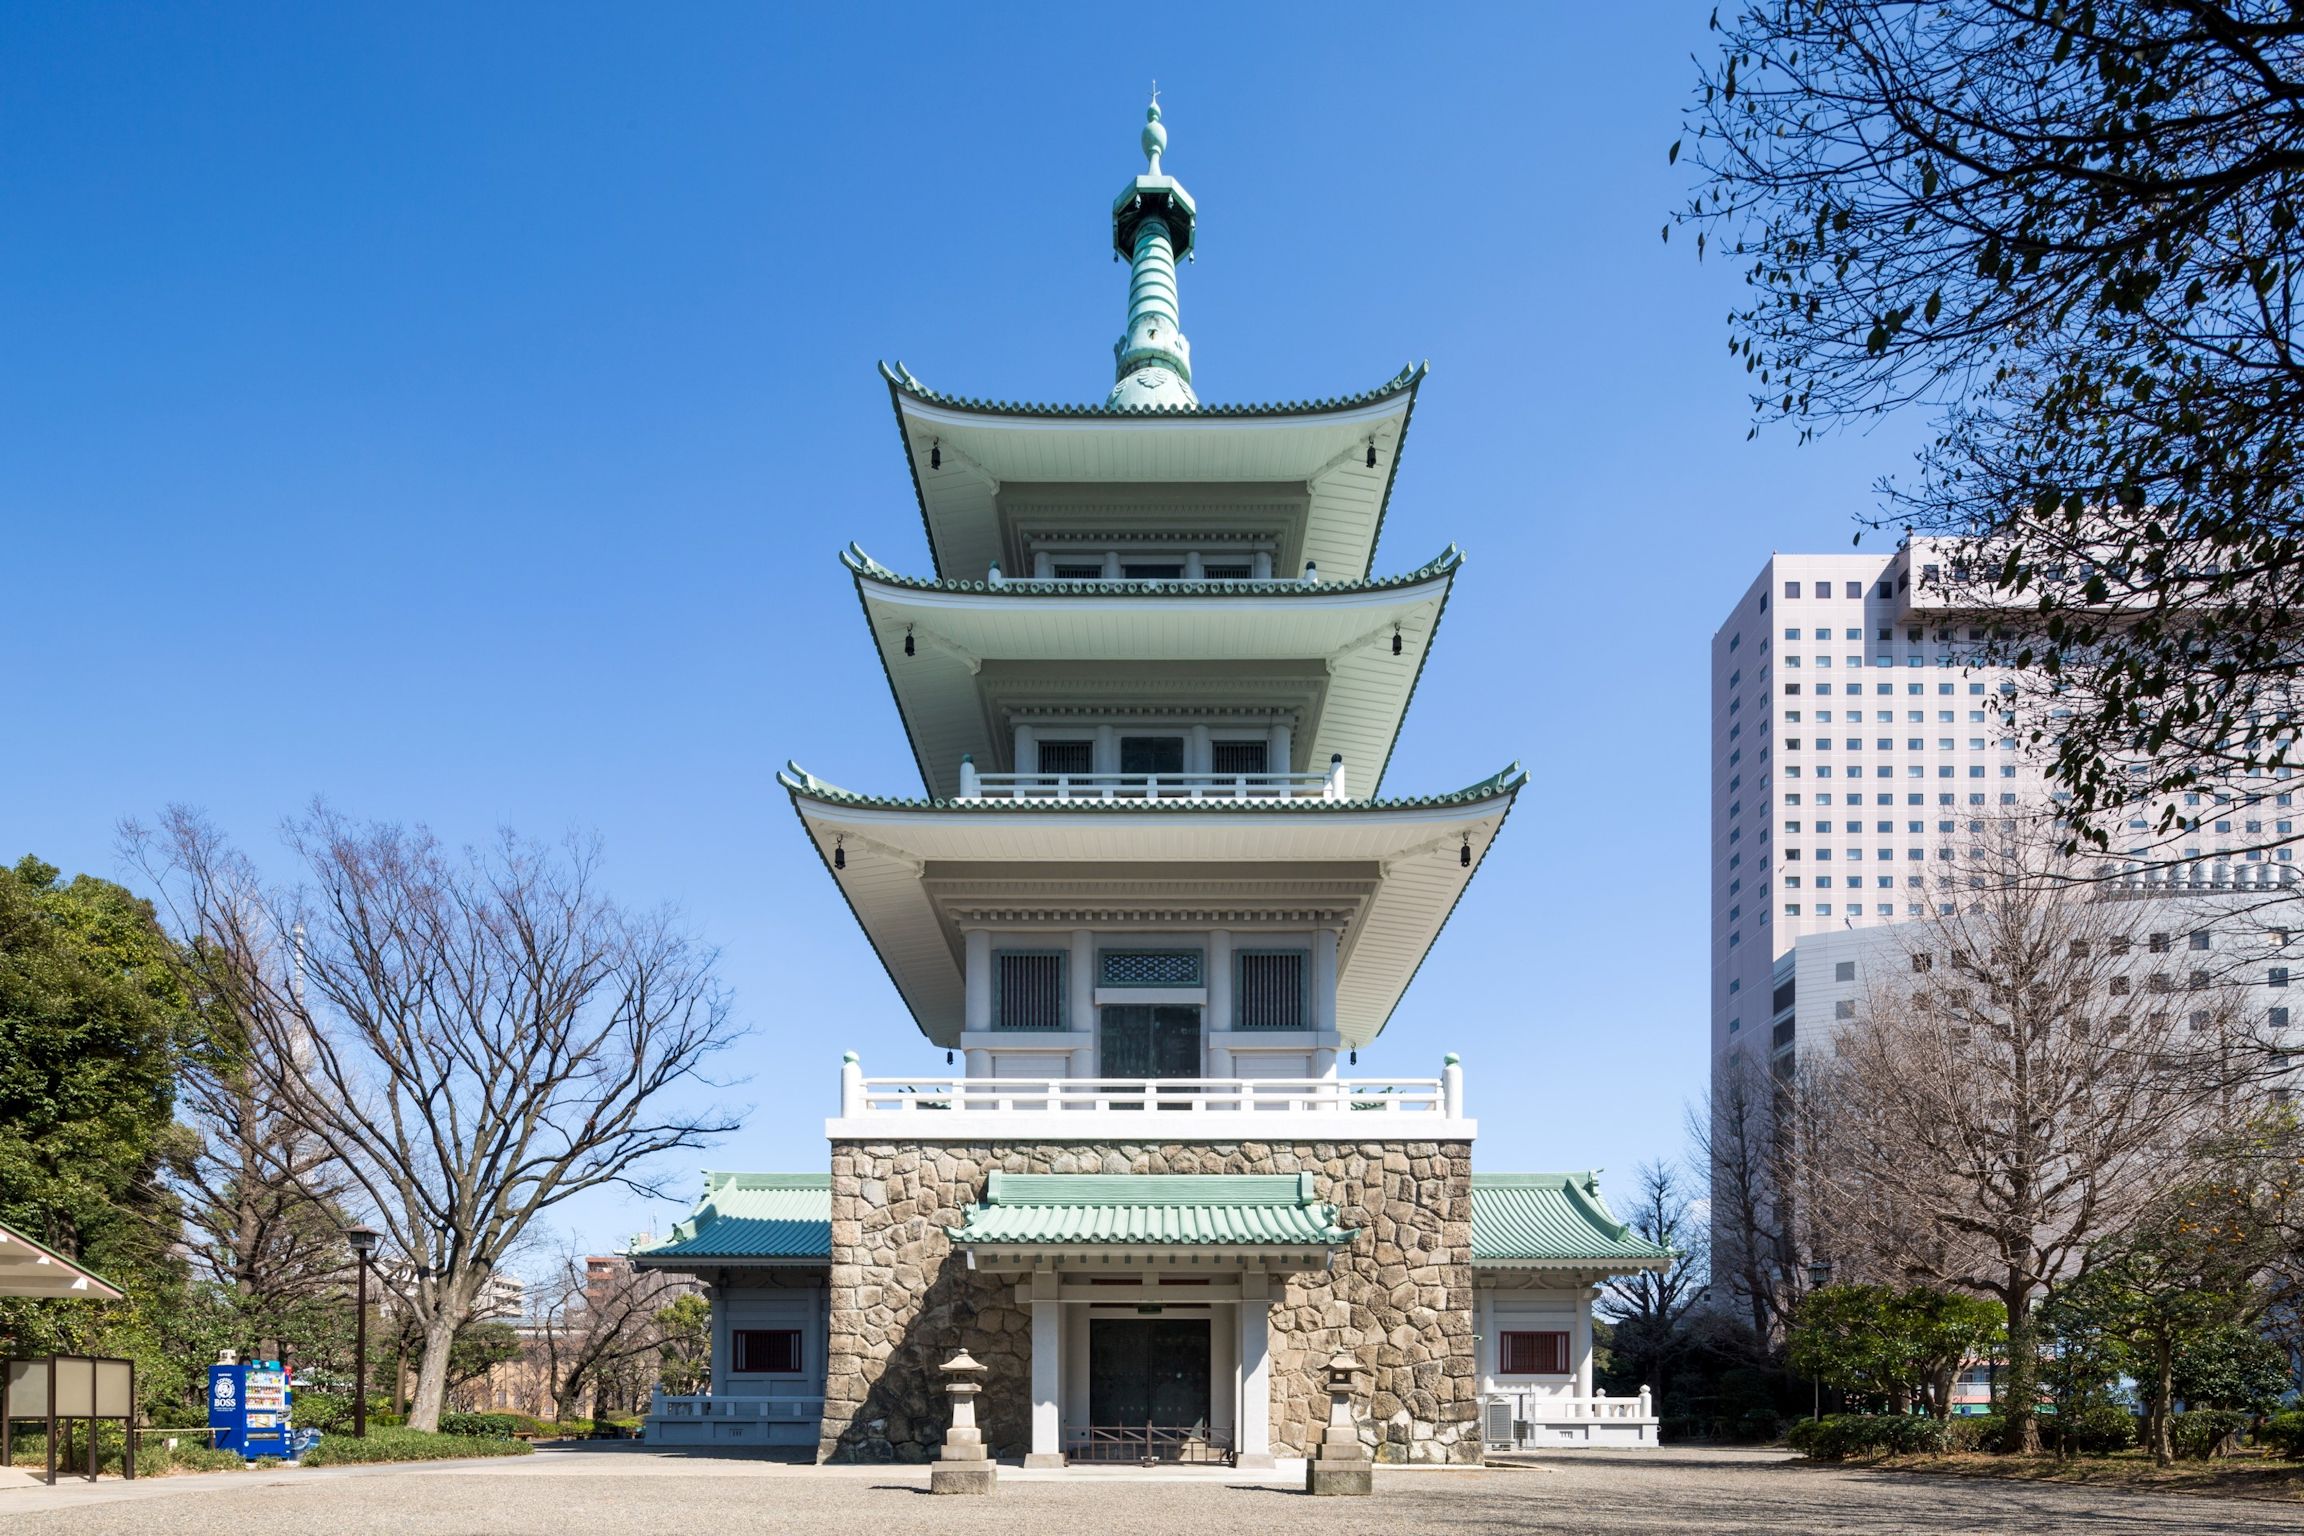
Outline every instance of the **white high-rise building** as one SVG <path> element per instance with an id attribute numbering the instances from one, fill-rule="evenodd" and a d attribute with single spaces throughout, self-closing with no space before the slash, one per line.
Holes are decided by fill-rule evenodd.
<path id="1" fill-rule="evenodd" d="M 1772 555 L 1713 638 L 1713 883 L 1711 1056 L 1715 1084 L 1737 1062 L 1789 1077 L 1800 1055 L 1823 1046 L 1835 1022 L 1854 1016 L 1856 982 L 1895 944 L 1868 931 L 1934 914 L 1949 897 L 1940 878 L 2054 808 L 2055 800 L 2017 712 L 2018 679 L 1981 659 L 1990 628 L 2009 621 L 1972 598 L 1948 599 L 1938 552 L 1919 542 L 1883 554 Z M 2244 1011 L 2286 1030 L 2287 929 L 2256 906 L 2296 883 L 2294 769 L 2283 767 L 2220 791 L 2186 792 L 2172 808 L 2184 819 L 2175 833 L 2160 833 L 2149 811 L 2128 822 L 2137 846 L 2113 848 L 2096 870 L 2108 891 L 2157 902 L 2169 933 L 2221 931 L 2253 952 L 2244 971 L 2218 971 L 2218 984 L 2265 989 Z"/>
<path id="2" fill-rule="evenodd" d="M 1998 823 L 2040 811 L 2047 801 L 2044 780 L 2013 715 L 2015 685 L 2004 671 L 1977 663 L 1986 621 L 1944 604 L 1924 545 L 1889 552 L 1771 556 L 1714 636 L 1712 651 L 1713 900 L 1711 1003 L 1713 1073 L 1740 1058 L 1762 1066 L 1791 1042 L 1776 986 L 1777 963 L 1803 937 L 1879 926 L 1928 915 L 1941 895 L 1933 878 L 1974 841 L 1997 841 Z"/>

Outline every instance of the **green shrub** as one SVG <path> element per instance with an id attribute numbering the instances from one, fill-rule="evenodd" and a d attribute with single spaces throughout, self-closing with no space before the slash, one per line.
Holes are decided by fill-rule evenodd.
<path id="1" fill-rule="evenodd" d="M 2285 1459 L 2304 1461 L 2304 1409 L 2290 1409 L 2270 1416 L 2257 1429 L 2256 1438 Z"/>
<path id="2" fill-rule="evenodd" d="M 2188 1459 L 2204 1459 L 2217 1454 L 2246 1431 L 2251 1422 L 2251 1415 L 2236 1410 L 2205 1409 L 2174 1414 L 2169 1423 L 2176 1456 Z"/>
<path id="3" fill-rule="evenodd" d="M 1948 1443 L 1945 1426 L 1932 1419 L 1916 1416 L 1843 1414 L 1796 1424 L 1786 1438 L 1789 1446 L 1814 1460 L 1836 1462 L 1858 1456 L 1942 1452 Z"/>
<path id="4" fill-rule="evenodd" d="M 1944 1426 L 1944 1449 L 1953 1452 L 1998 1452 L 2002 1446 L 2005 1424 L 2004 1418 L 1996 1413 L 1953 1416 Z"/>
<path id="5" fill-rule="evenodd" d="M 525 1442 L 498 1435 L 435 1434 L 406 1428 L 380 1428 L 372 1423 L 366 1440 L 343 1436 L 327 1436 L 302 1458 L 307 1467 L 528 1454 L 533 1449 Z"/>
<path id="6" fill-rule="evenodd" d="M 205 1408 L 192 1408 L 177 1404 L 163 1404 L 152 1409 L 146 1416 L 147 1426 L 157 1429 L 205 1429 L 209 1421 Z"/>
<path id="7" fill-rule="evenodd" d="M 2137 1420 L 2123 1405 L 2100 1401 L 2070 1407 L 2053 1416 L 2044 1416 L 2038 1421 L 2044 1443 L 2071 1455 L 2109 1455 L 2129 1448 L 2137 1442 Z"/>
<path id="8" fill-rule="evenodd" d="M 169 1456 L 169 1471 L 204 1472 L 239 1470 L 244 1464 L 243 1459 L 235 1452 L 220 1450 L 203 1443 L 180 1441 Z M 143 1475 L 143 1462 L 139 1460 L 139 1475 Z M 147 1443 L 159 1443 L 148 1438 Z"/>
<path id="9" fill-rule="evenodd" d="M 350 1433 L 353 1423 L 354 1400 L 351 1394 L 298 1390 L 293 1401 L 293 1422 L 299 1428 L 315 1428 L 326 1434 Z M 370 1396 L 368 1422 L 374 1426 L 385 1417 L 378 1398 Z"/>
<path id="10" fill-rule="evenodd" d="M 479 1413 L 445 1412 L 440 1416 L 438 1430 L 443 1434 L 505 1438 L 514 1435 L 522 1428 L 519 1416 L 506 1413 Z"/>

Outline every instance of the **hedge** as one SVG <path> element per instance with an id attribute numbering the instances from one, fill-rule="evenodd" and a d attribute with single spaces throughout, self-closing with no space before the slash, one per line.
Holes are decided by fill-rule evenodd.
<path id="1" fill-rule="evenodd" d="M 302 1458 L 303 1464 L 311 1467 L 531 1454 L 530 1444 L 509 1437 L 428 1433 L 403 1427 L 381 1428 L 372 1425 L 365 1440 L 343 1435 L 327 1435 Z"/>
<path id="2" fill-rule="evenodd" d="M 2285 1459 L 2304 1461 L 2304 1409 L 2290 1409 L 2269 1416 L 2256 1431 L 2258 1440 L 2272 1448 Z"/>
<path id="3" fill-rule="evenodd" d="M 1946 1448 L 1946 1427 L 1934 1419 L 1916 1416 L 1843 1414 L 1797 1423 L 1787 1435 L 1787 1444 L 1815 1461 L 1839 1462 L 1853 1456 L 1941 1452 Z"/>

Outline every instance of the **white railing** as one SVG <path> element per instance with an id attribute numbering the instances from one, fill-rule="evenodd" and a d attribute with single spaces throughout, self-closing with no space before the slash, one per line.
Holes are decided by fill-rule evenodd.
<path id="1" fill-rule="evenodd" d="M 669 1419 L 753 1422 L 803 1422 L 822 1419 L 824 1397 L 764 1397 L 657 1394 L 652 1395 L 649 1416 Z"/>
<path id="2" fill-rule="evenodd" d="M 1349 798 L 1346 770 L 1341 756 L 1333 756 L 1325 773 L 1226 773 L 1204 772 L 1144 773 L 982 773 L 975 766 L 972 757 L 964 756 L 959 770 L 961 800 L 995 799 L 1040 801 L 1179 800 L 1265 800 L 1314 799 L 1338 801 Z"/>
<path id="3" fill-rule="evenodd" d="M 1611 1397 L 1601 1392 L 1588 1397 L 1537 1392 L 1493 1393 L 1483 1395 L 1481 1406 L 1483 1439 L 1492 1447 L 1543 1441 L 1543 1431 L 1606 1425 L 1645 1430 L 1657 1422 L 1650 1390 L 1644 1386 L 1635 1397 Z M 1652 1441 L 1653 1433 L 1640 1433 L 1642 1442 Z"/>
<path id="4" fill-rule="evenodd" d="M 1457 1120 L 1464 1118 L 1464 1073 L 1453 1054 L 1445 1058 L 1441 1075 L 1435 1078 L 1256 1078 L 1048 1077 L 939 1075 L 867 1078 L 853 1051 L 842 1058 L 841 1117 L 959 1113 L 1024 1114 L 1058 1112 L 1158 1111 L 1185 1114 L 1360 1114 Z"/>
<path id="5" fill-rule="evenodd" d="M 1065 774 L 1019 773 L 963 773 L 963 798 L 1047 801 L 1098 800 L 1240 800 L 1333 799 L 1338 779 L 1328 773 L 1180 773 L 1158 774 L 1097 773 Z"/>

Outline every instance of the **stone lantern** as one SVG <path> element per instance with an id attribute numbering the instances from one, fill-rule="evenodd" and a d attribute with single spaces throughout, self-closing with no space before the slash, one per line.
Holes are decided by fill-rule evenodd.
<path id="1" fill-rule="evenodd" d="M 931 1472 L 931 1492 L 937 1494 L 990 1494 L 995 1490 L 996 1466 L 989 1458 L 975 1419 L 974 1401 L 983 1386 L 974 1378 L 986 1369 L 963 1348 L 941 1366 L 951 1401 L 951 1423 Z"/>
<path id="2" fill-rule="evenodd" d="M 1366 1368 L 1349 1351 L 1340 1349 L 1325 1366 L 1325 1385 L 1330 1398 L 1329 1420 L 1313 1457 L 1307 1462 L 1306 1491 L 1315 1496 L 1364 1496 L 1372 1493 L 1372 1466 L 1359 1437 L 1352 1404 Z"/>

